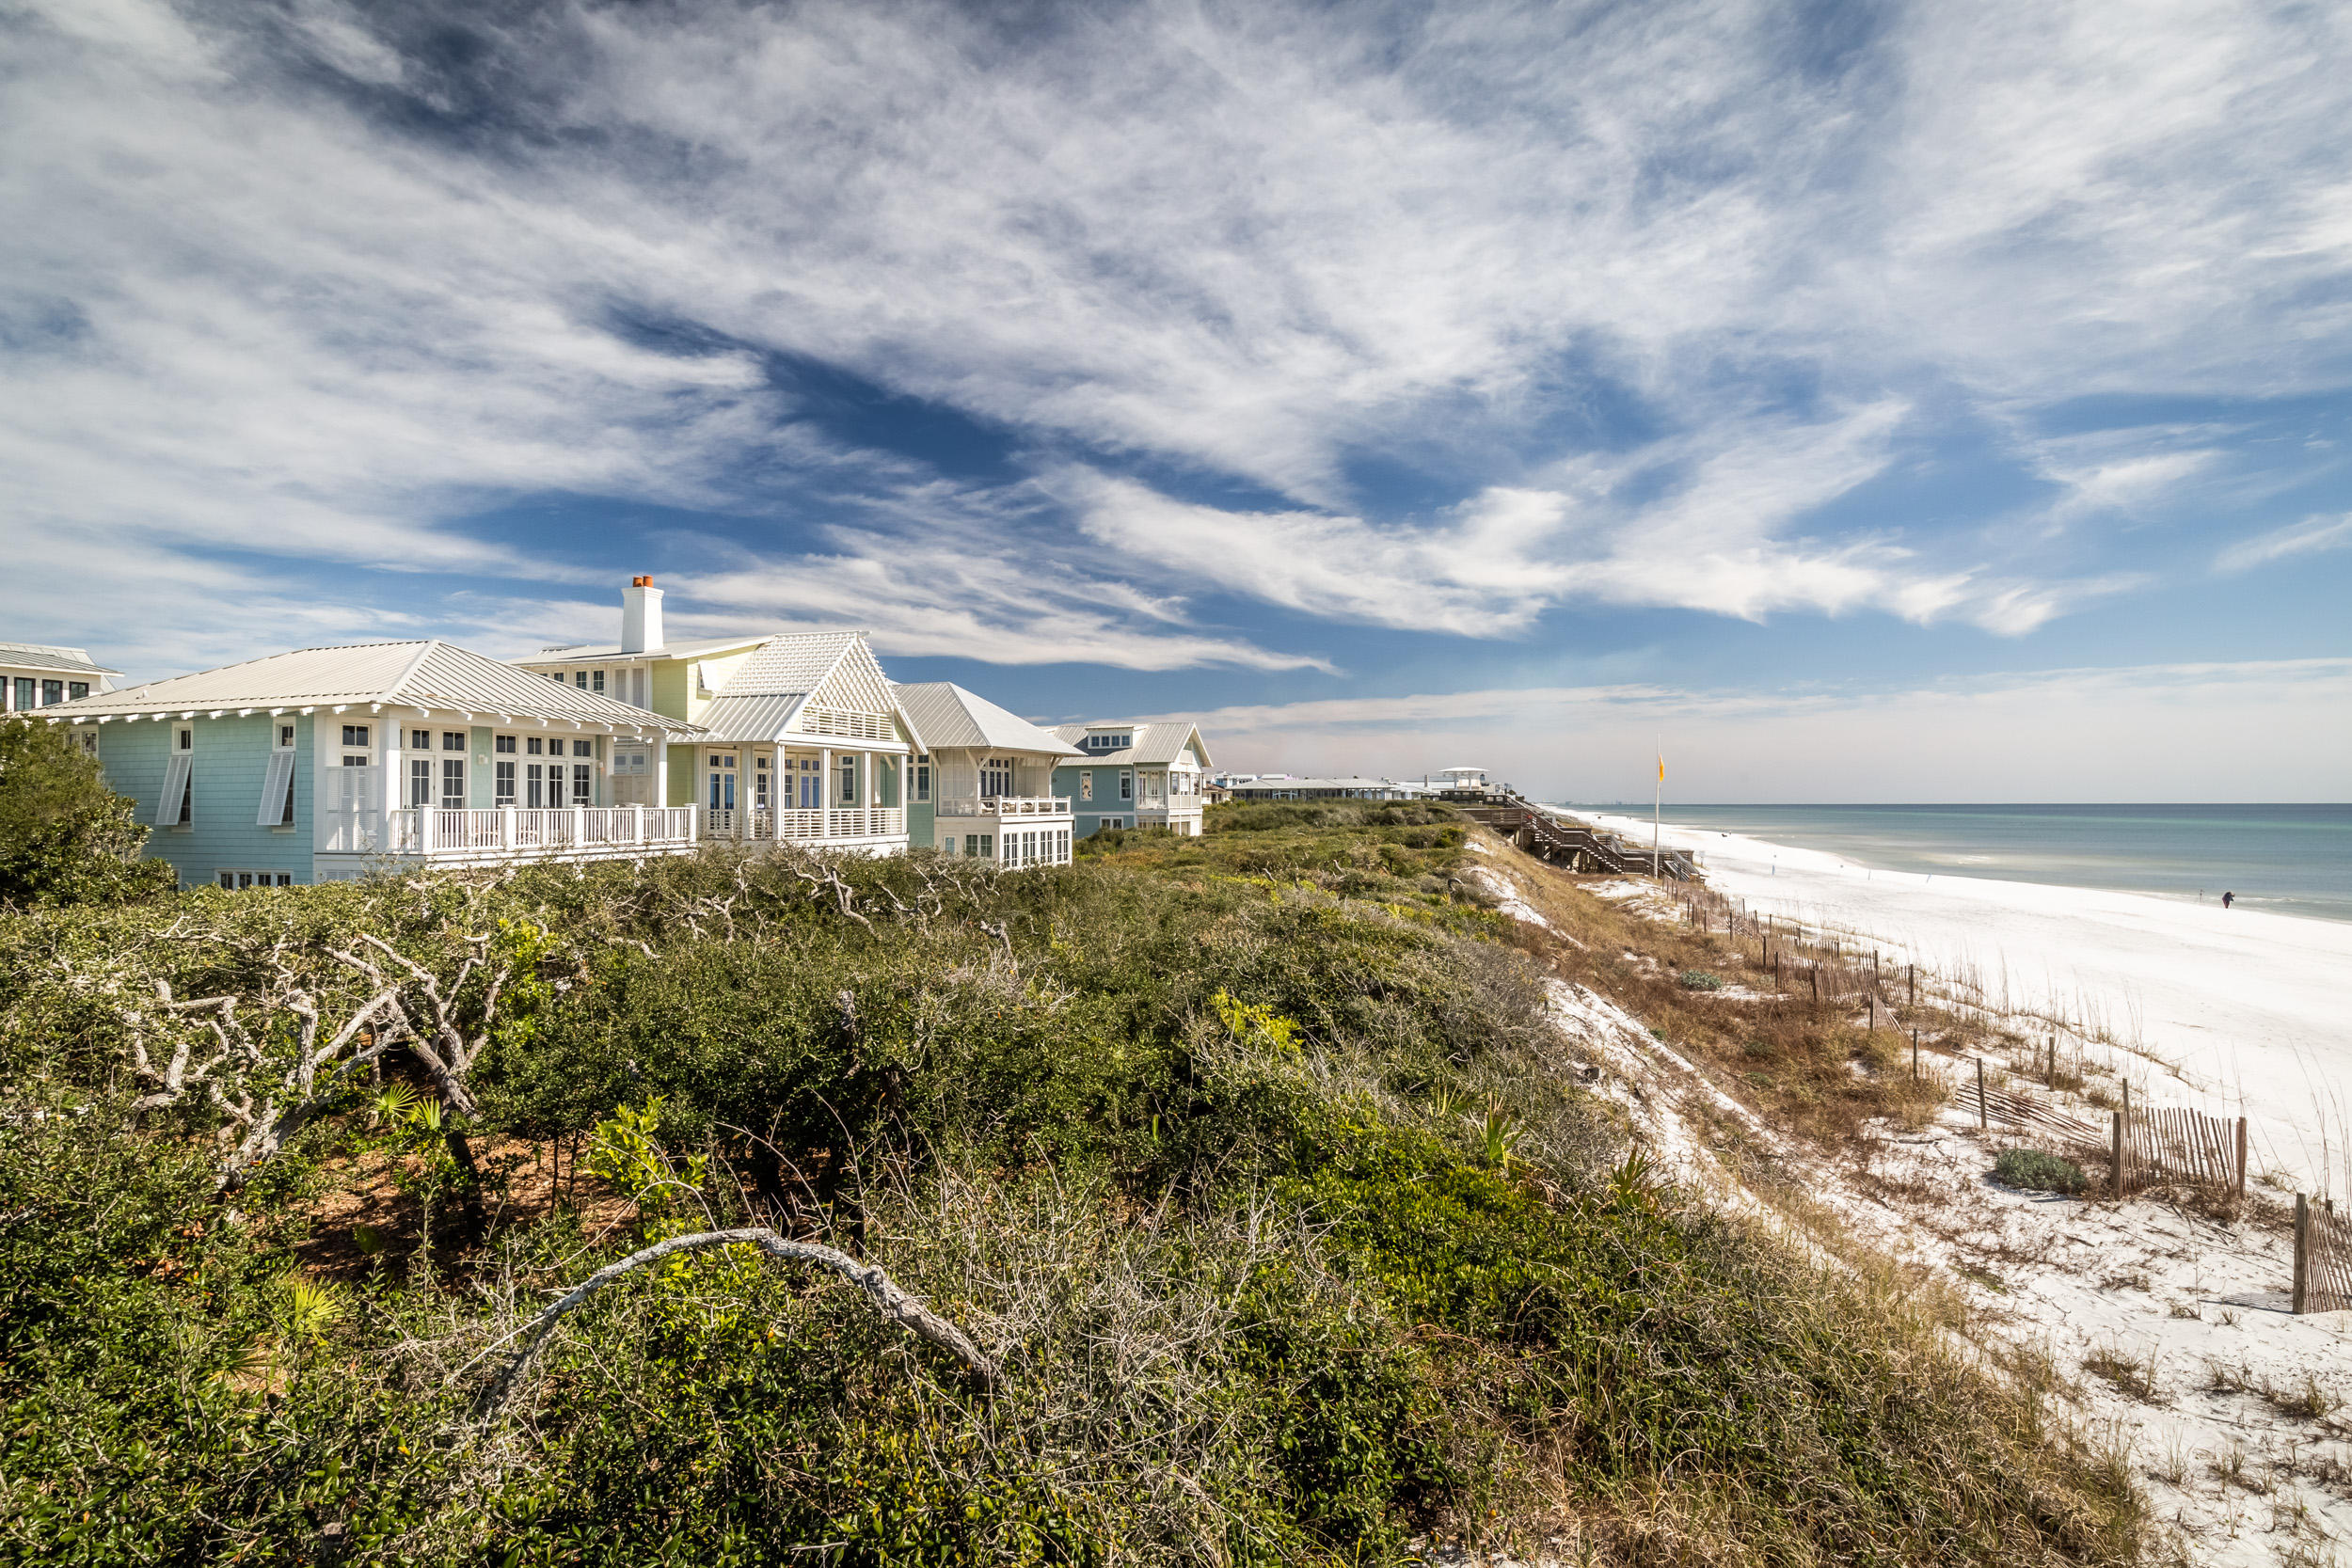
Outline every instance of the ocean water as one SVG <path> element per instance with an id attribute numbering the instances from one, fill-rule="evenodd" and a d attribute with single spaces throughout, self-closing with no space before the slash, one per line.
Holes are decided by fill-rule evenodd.
<path id="1" fill-rule="evenodd" d="M 1669 805 L 1665 821 L 1838 854 L 1858 864 L 1932 875 L 1960 875 L 2057 885 L 2122 890 L 2216 902 L 2226 889 L 2247 906 L 2290 915 L 2352 921 L 2352 804 L 2203 805 Z M 1634 807 L 1613 805 L 1567 808 L 1647 816 Z"/>

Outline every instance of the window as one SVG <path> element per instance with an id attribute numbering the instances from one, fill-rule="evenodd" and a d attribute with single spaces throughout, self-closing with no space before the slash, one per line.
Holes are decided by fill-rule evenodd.
<path id="1" fill-rule="evenodd" d="M 408 731 L 408 745 L 410 749 L 420 751 L 429 751 L 432 747 L 433 736 L 431 731 L 422 729 Z"/>
<path id="2" fill-rule="evenodd" d="M 1013 788 L 1013 764 L 1009 757 L 992 757 L 983 760 L 980 770 L 980 795 L 983 800 L 1011 795 Z"/>
<path id="3" fill-rule="evenodd" d="M 441 807 L 446 810 L 465 810 L 467 797 L 467 764 L 463 757 L 444 757 L 441 766 Z"/>
<path id="4" fill-rule="evenodd" d="M 840 778 L 838 799 L 841 804 L 848 805 L 854 804 L 857 799 L 856 781 L 856 760 L 854 755 L 844 754 L 839 761 Z"/>
<path id="5" fill-rule="evenodd" d="M 1121 770 L 1120 780 L 1120 800 L 1124 801 L 1132 800 L 1134 797 L 1134 775 L 1132 770 Z"/>
<path id="6" fill-rule="evenodd" d="M 296 727 L 292 724 L 281 724 L 277 727 L 277 736 L 276 745 L 278 750 L 290 751 L 295 747 Z"/>
<path id="7" fill-rule="evenodd" d="M 604 693 L 606 689 L 606 672 L 600 668 L 591 673 L 591 690 L 598 694 Z"/>
<path id="8" fill-rule="evenodd" d="M 941 848 L 944 853 L 954 854 L 958 847 L 957 835 L 950 832 L 943 835 L 941 842 Z"/>
<path id="9" fill-rule="evenodd" d="M 930 800 L 930 760 L 927 754 L 920 754 L 914 758 L 912 800 L 919 803 Z"/>
<path id="10" fill-rule="evenodd" d="M 755 775 L 753 803 L 755 809 L 766 810 L 771 806 L 771 789 L 770 758 L 764 754 L 755 759 Z"/>
<path id="11" fill-rule="evenodd" d="M 87 756 L 97 757 L 99 749 L 99 732 L 93 729 L 80 728 L 74 731 L 74 739 Z"/>
<path id="12" fill-rule="evenodd" d="M 966 834 L 964 840 L 964 855 L 994 858 L 994 843 L 993 835 L 981 834 L 976 835 Z"/>
<path id="13" fill-rule="evenodd" d="M 493 745 L 495 753 L 501 755 L 515 755 L 517 751 L 517 737 L 512 735 L 499 735 L 494 737 Z"/>
<path id="14" fill-rule="evenodd" d="M 576 738 L 571 743 L 571 754 L 576 758 L 594 758 L 594 744 L 592 740 L 584 738 Z"/>
<path id="15" fill-rule="evenodd" d="M 60 679 L 44 679 L 41 683 L 41 699 L 43 707 L 64 701 L 64 682 Z"/>
<path id="16" fill-rule="evenodd" d="M 525 764 L 526 804 L 528 809 L 538 810 L 546 806 L 544 770 L 545 765 L 534 762 Z"/>
<path id="17" fill-rule="evenodd" d="M 441 749 L 447 752 L 463 752 L 467 750 L 469 738 L 468 732 L 443 732 L 441 736 Z"/>
<path id="18" fill-rule="evenodd" d="M 573 768 L 573 803 L 577 806 L 586 807 L 593 804 L 594 789 L 594 769 L 590 765 L 576 764 Z"/>
<path id="19" fill-rule="evenodd" d="M 527 737 L 525 744 L 526 754 L 536 756 L 544 753 L 544 742 L 542 737 L 536 736 Z"/>
<path id="20" fill-rule="evenodd" d="M 35 706 L 36 679 L 32 677 L 16 677 L 14 681 L 15 697 L 14 705 L 17 711 L 29 710 Z"/>
<path id="21" fill-rule="evenodd" d="M 86 682 L 69 682 L 68 692 L 70 700 L 76 700 L 87 698 L 89 693 L 89 684 Z"/>
<path id="22" fill-rule="evenodd" d="M 368 748 L 371 743 L 371 727 L 364 724 L 347 724 L 342 726 L 342 745 L 346 748 Z"/>
<path id="23" fill-rule="evenodd" d="M 1079 797 L 1082 801 L 1090 801 L 1093 798 L 1093 775 L 1091 769 L 1082 769 L 1079 773 Z"/>
<path id="24" fill-rule="evenodd" d="M 565 676 L 561 671 L 549 673 L 549 677 L 555 684 L 565 684 Z"/>
<path id="25" fill-rule="evenodd" d="M 588 687 L 588 674 L 585 670 L 573 672 L 573 679 L 576 689 L 584 689 Z"/>
<path id="26" fill-rule="evenodd" d="M 282 871 L 223 869 L 216 873 L 217 883 L 221 888 L 233 891 L 274 887 L 289 887 L 293 885 L 292 873 Z"/>
<path id="27" fill-rule="evenodd" d="M 501 757 L 494 765 L 495 796 L 494 802 L 497 808 L 513 808 L 516 803 L 516 762 Z M 506 740 L 512 737 L 500 737 Z"/>
<path id="28" fill-rule="evenodd" d="M 410 758 L 407 804 L 413 808 L 429 807 L 432 802 L 432 763 L 430 757 L 419 756 Z"/>
<path id="29" fill-rule="evenodd" d="M 822 781 L 819 758 L 811 756 L 802 758 L 800 765 L 800 810 L 815 810 L 822 808 Z"/>

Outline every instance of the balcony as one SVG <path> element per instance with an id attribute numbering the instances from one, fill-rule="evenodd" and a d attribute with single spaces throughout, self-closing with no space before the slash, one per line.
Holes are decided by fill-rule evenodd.
<path id="1" fill-rule="evenodd" d="M 940 817 L 995 817 L 1007 819 L 1043 817 L 1069 817 L 1073 810 L 1070 798 L 998 796 L 975 799 L 941 800 L 934 805 L 935 815 Z"/>
<path id="2" fill-rule="evenodd" d="M 575 861 L 691 852 L 696 847 L 696 825 L 691 808 L 630 807 L 539 809 L 484 809 L 403 808 L 387 814 L 381 838 L 373 844 L 329 842 L 326 852 L 379 852 L 437 865 L 504 863 L 543 859 Z M 349 825 L 357 838 L 372 824 L 353 820 Z M 341 840 L 342 833 L 330 830 L 330 840 Z"/>
<path id="3" fill-rule="evenodd" d="M 904 807 L 847 807 L 808 809 L 731 808 L 691 807 L 699 818 L 703 841 L 755 844 L 791 841 L 818 847 L 832 845 L 860 847 L 903 847 L 906 831 Z"/>

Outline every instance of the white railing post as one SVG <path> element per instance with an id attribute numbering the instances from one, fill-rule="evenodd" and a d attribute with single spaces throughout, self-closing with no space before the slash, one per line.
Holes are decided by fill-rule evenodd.
<path id="1" fill-rule="evenodd" d="M 417 808 L 418 829 L 416 836 L 417 850 L 422 856 L 429 857 L 434 850 L 436 836 L 435 809 L 428 805 Z"/>
<path id="2" fill-rule="evenodd" d="M 516 809 L 511 805 L 501 809 L 500 816 L 501 848 L 510 853 L 516 846 Z"/>
<path id="3" fill-rule="evenodd" d="M 571 808 L 570 830 L 572 846 L 576 850 L 586 843 L 586 813 L 584 808 L 576 806 Z"/>
<path id="4" fill-rule="evenodd" d="M 647 840 L 645 821 L 645 808 L 641 804 L 633 807 L 632 823 L 632 842 L 643 845 Z"/>

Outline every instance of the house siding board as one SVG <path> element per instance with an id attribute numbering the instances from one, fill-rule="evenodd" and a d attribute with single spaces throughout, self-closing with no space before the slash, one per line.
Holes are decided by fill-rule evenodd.
<path id="1" fill-rule="evenodd" d="M 190 772 L 193 793 L 192 821 L 188 828 L 154 827 L 145 854 L 172 863 L 183 886 L 210 885 L 220 868 L 289 873 L 299 883 L 312 879 L 310 825 L 312 796 L 310 721 L 296 720 L 295 824 L 290 831 L 256 823 L 278 719 L 259 714 L 247 717 L 191 720 L 196 740 Z M 100 761 L 110 787 L 137 800 L 139 821 L 152 821 L 178 722 L 106 725 L 100 730 Z"/>

